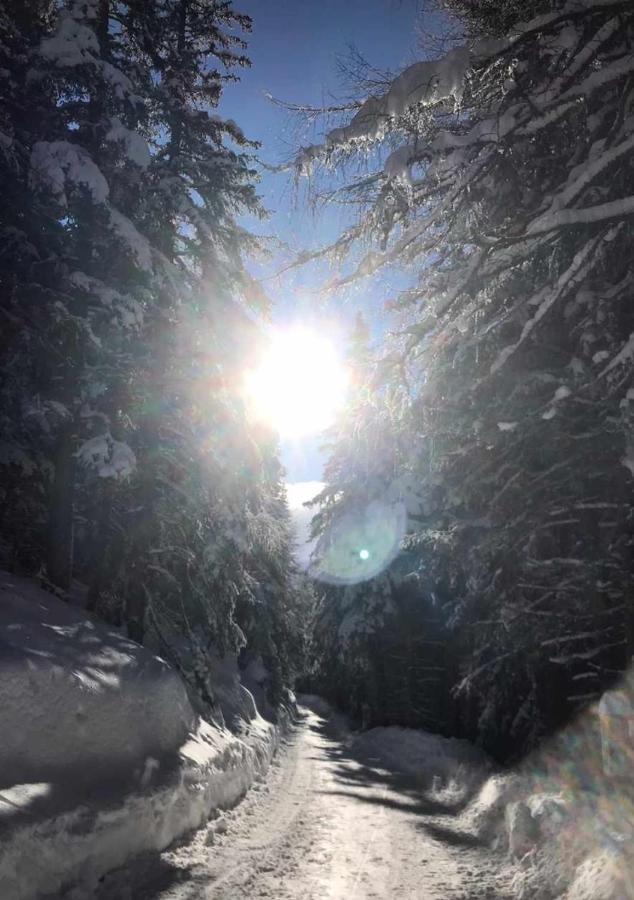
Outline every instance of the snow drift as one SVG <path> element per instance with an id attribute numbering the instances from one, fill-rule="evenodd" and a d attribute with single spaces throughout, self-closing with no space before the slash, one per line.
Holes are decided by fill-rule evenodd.
<path id="1" fill-rule="evenodd" d="M 634 733 L 634 678 L 631 672 L 618 690 L 607 691 L 599 704 L 590 708 L 511 771 L 495 774 L 484 782 L 465 812 L 465 824 L 484 840 L 507 852 L 510 875 L 515 894 L 520 900 L 634 900 Z"/>
<path id="2" fill-rule="evenodd" d="M 389 768 L 415 777 L 427 795 L 459 807 L 466 805 L 491 773 L 493 764 L 485 754 L 468 741 L 439 735 L 415 729 L 394 726 L 374 728 L 357 736 L 354 742 L 355 751 L 367 758 L 376 758 Z"/>
<path id="3" fill-rule="evenodd" d="M 199 719 L 176 672 L 163 660 L 22 579 L 4 574 L 0 576 L 0 875 L 3 900 L 23 900 L 43 896 L 58 897 L 79 884 L 81 897 L 89 895 L 100 876 L 141 852 L 162 850 L 180 835 L 202 825 L 214 810 L 233 806 L 259 774 L 265 771 L 277 746 L 277 728 L 260 717 L 249 693 L 239 684 L 235 665 L 223 672 L 223 695 L 241 735 Z"/>
<path id="4" fill-rule="evenodd" d="M 0 767 L 5 785 L 19 776 L 29 781 L 44 781 L 65 773 L 95 778 L 107 773 L 109 778 L 127 775 L 150 755 L 163 757 L 176 752 L 194 726 L 196 719 L 181 679 L 169 665 L 115 631 L 107 629 L 24 579 L 5 576 L 0 582 L 0 711 L 3 726 L 0 747 Z"/>

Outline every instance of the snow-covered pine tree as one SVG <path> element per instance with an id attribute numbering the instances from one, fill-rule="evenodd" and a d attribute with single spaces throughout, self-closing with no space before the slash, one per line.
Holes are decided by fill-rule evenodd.
<path id="1" fill-rule="evenodd" d="M 294 615 L 298 587 L 290 563 L 290 534 L 275 443 L 248 423 L 241 399 L 242 372 L 259 339 L 256 319 L 264 304 L 243 266 L 243 257 L 255 244 L 235 222 L 239 212 L 259 212 L 247 142 L 236 125 L 222 120 L 215 111 L 224 79 L 246 61 L 239 31 L 250 24 L 227 3 L 201 2 L 112 3 L 108 0 L 71 0 L 58 4 L 32 4 L 31 18 L 16 11 L 2 20 L 3 50 L 21 87 L 3 109 L 6 163 L 1 172 L 15 199 L 5 211 L 4 232 L 19 237 L 20 253 L 2 271 L 6 315 L 13 325 L 2 346 L 3 421 L 8 421 L 2 535 L 14 548 L 19 539 L 12 526 L 19 513 L 35 532 L 32 557 L 21 562 L 32 570 L 45 562 L 49 581 L 65 590 L 72 575 L 88 584 L 88 605 L 109 618 L 126 624 L 134 639 L 158 641 L 210 704 L 208 669 L 210 652 L 236 651 L 248 638 L 258 645 L 281 680 L 288 678 L 302 624 Z M 20 115 L 33 95 L 36 114 L 24 125 Z M 49 509 L 49 553 L 44 550 L 46 505 Z"/>
<path id="2" fill-rule="evenodd" d="M 56 227 L 47 214 L 46 205 L 36 203 L 29 190 L 29 157 L 33 129 L 41 120 L 46 101 L 27 80 L 32 56 L 47 25 L 48 2 L 27 4 L 5 3 L 0 13 L 0 108 L 0 173 L 3 201 L 0 213 L 1 246 L 0 257 L 0 434 L 0 527 L 3 553 L 11 565 L 16 563 L 18 554 L 32 562 L 40 560 L 39 533 L 46 514 L 43 489 L 47 460 L 40 447 L 31 440 L 32 423 L 24 414 L 33 395 L 32 386 L 35 363 L 29 358 L 32 350 L 36 359 L 45 342 L 41 324 L 41 311 L 53 267 L 47 239 L 55 240 Z"/>
<path id="3" fill-rule="evenodd" d="M 231 651 L 245 642 L 259 648 L 271 670 L 280 665 L 284 682 L 289 676 L 287 634 L 300 624 L 287 622 L 297 595 L 291 571 L 290 536 L 275 447 L 269 436 L 256 432 L 246 420 L 240 396 L 242 375 L 259 339 L 249 310 L 260 314 L 263 301 L 241 262 L 255 244 L 234 219 L 239 211 L 261 214 L 254 187 L 249 143 L 234 122 L 225 122 L 215 113 L 224 79 L 233 78 L 233 68 L 247 64 L 240 30 L 251 26 L 247 18 L 234 13 L 229 4 L 179 2 L 130 4 L 127 27 L 152 74 L 153 88 L 148 106 L 155 148 L 149 170 L 151 185 L 145 208 L 145 229 L 168 262 L 155 334 L 142 360 L 145 413 L 139 416 L 139 468 L 137 504 L 144 527 L 132 527 L 128 550 L 134 574 L 124 585 L 129 610 L 139 624 L 149 611 L 150 620 L 186 668 L 192 661 L 191 646 Z M 179 646 L 179 636 L 186 632 L 189 646 Z"/>
<path id="4" fill-rule="evenodd" d="M 399 75 L 384 94 L 366 98 L 351 121 L 328 133 L 324 146 L 304 150 L 298 159 L 299 173 L 361 154 L 380 165 L 348 186 L 348 191 L 367 200 L 363 219 L 340 242 L 352 264 L 339 280 L 343 284 L 393 265 L 417 274 L 410 288 L 391 301 L 397 335 L 389 344 L 386 363 L 397 360 L 385 384 L 402 383 L 403 368 L 413 388 L 406 432 L 411 452 L 408 468 L 417 473 L 422 513 L 411 517 L 407 544 L 418 548 L 419 572 L 449 604 L 459 659 L 456 680 L 463 726 L 502 754 L 522 749 L 584 702 L 594 699 L 630 658 L 632 613 L 627 586 L 631 579 L 632 506 L 631 502 L 632 292 L 632 43 L 634 26 L 631 3 L 591 2 L 547 5 L 533 21 L 514 25 L 505 37 L 474 39 L 441 59 L 419 62 Z M 377 249 L 355 251 L 349 235 L 373 241 Z"/>
<path id="5" fill-rule="evenodd" d="M 117 282 L 133 287 L 116 254 L 116 226 L 128 221 L 113 205 L 107 171 L 125 171 L 125 161 L 111 141 L 111 115 L 137 107 L 128 78 L 107 58 L 114 40 L 103 34 L 103 3 L 70 4 L 61 8 L 53 4 L 33 3 L 6 10 L 6 27 L 22 45 L 20 55 L 8 61 L 5 84 L 12 94 L 4 109 L 10 134 L 12 155 L 3 171 L 12 184 L 7 193 L 19 194 L 19 202 L 9 208 L 15 218 L 14 231 L 29 249 L 28 269 L 16 243 L 7 245 L 7 265 L 23 265 L 6 300 L 12 306 L 13 326 L 7 337 L 5 366 L 23 372 L 20 390 L 14 393 L 10 421 L 37 460 L 40 477 L 30 482 L 33 523 L 43 518 L 37 510 L 44 500 L 48 509 L 48 538 L 39 532 L 36 542 L 49 544 L 46 559 L 49 579 L 63 590 L 69 586 L 72 564 L 75 451 L 94 414 L 103 417 L 110 398 L 94 401 L 108 389 L 121 347 L 121 335 L 138 325 L 140 306 L 137 299 L 117 289 Z M 119 444 L 119 463 L 128 469 L 133 459 L 124 444 Z M 7 505 L 9 535 L 12 504 Z"/>

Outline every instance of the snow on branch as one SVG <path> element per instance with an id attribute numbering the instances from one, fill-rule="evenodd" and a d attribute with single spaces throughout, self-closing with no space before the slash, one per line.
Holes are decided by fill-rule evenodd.
<path id="1" fill-rule="evenodd" d="M 40 57 L 59 69 L 74 68 L 80 66 L 90 66 L 98 71 L 103 79 L 113 87 L 116 97 L 137 103 L 141 100 L 134 92 L 130 79 L 119 69 L 111 63 L 100 58 L 99 40 L 94 29 L 90 23 L 97 18 L 96 0 L 77 0 L 70 7 L 60 10 L 57 28 L 53 35 L 42 40 L 39 49 Z"/>
<path id="2" fill-rule="evenodd" d="M 593 71 L 587 78 L 573 86 L 560 95 L 559 100 L 566 100 L 573 97 L 578 97 L 583 98 L 587 97 L 594 91 L 602 87 L 631 73 L 634 69 L 634 54 L 631 54 L 626 57 L 616 62 Z"/>
<path id="3" fill-rule="evenodd" d="M 562 273 L 553 289 L 543 291 L 541 301 L 534 316 L 525 323 L 518 341 L 504 348 L 492 365 L 490 371 L 492 375 L 499 370 L 525 341 L 539 322 L 547 313 L 562 295 L 584 279 L 595 263 L 595 255 L 602 243 L 611 241 L 616 235 L 618 227 L 614 226 L 608 233 L 594 238 L 587 242 L 575 255 L 569 267 Z"/>
<path id="4" fill-rule="evenodd" d="M 99 44 L 97 36 L 94 30 L 82 21 L 82 13 L 77 3 L 70 9 L 62 9 L 59 14 L 59 22 L 55 34 L 42 40 L 40 47 L 40 55 L 60 67 L 72 67 L 94 61 L 94 54 L 99 54 Z"/>
<path id="5" fill-rule="evenodd" d="M 540 217 L 530 224 L 527 230 L 527 234 L 538 234 L 565 226 L 596 223 L 613 219 L 622 219 L 629 216 L 634 215 L 634 196 L 626 197 L 589 207 L 577 209 L 565 209 L 550 213 Z"/>
<path id="6" fill-rule="evenodd" d="M 138 328 L 143 322 L 143 307 L 135 298 L 127 294 L 123 294 L 105 283 L 99 279 L 90 276 L 80 271 L 74 271 L 69 275 L 69 280 L 72 285 L 92 297 L 101 306 L 115 313 L 119 324 L 124 328 Z"/>
<path id="7" fill-rule="evenodd" d="M 136 467 L 136 458 L 134 452 L 126 443 L 114 440 L 109 432 L 102 434 L 89 439 L 80 446 L 75 455 L 79 462 L 84 466 L 94 468 L 101 479 L 111 477 L 120 478 L 132 475 Z"/>
<path id="8" fill-rule="evenodd" d="M 119 142 L 123 144 L 127 156 L 134 164 L 143 169 L 147 168 L 151 160 L 150 152 L 146 141 L 138 132 L 127 129 L 117 117 L 111 120 L 111 127 L 105 136 L 106 140 L 113 142 Z"/>
<path id="9" fill-rule="evenodd" d="M 383 137 L 390 121 L 403 115 L 408 109 L 417 105 L 431 106 L 452 99 L 455 106 L 460 102 L 464 89 L 465 77 L 470 65 L 471 55 L 467 47 L 459 47 L 453 49 L 440 59 L 415 63 L 404 70 L 392 81 L 387 92 L 380 96 L 370 96 L 360 107 L 348 125 L 333 129 L 327 133 L 324 145 L 316 145 L 303 149 L 298 155 L 295 165 L 299 173 L 306 173 L 313 161 L 328 152 L 337 149 L 345 149 L 352 145 L 375 142 Z"/>
<path id="10" fill-rule="evenodd" d="M 119 239 L 125 244 L 132 256 L 134 256 L 140 268 L 147 272 L 152 271 L 152 249 L 149 242 L 136 228 L 130 220 L 116 209 L 110 207 L 110 223 L 113 230 Z"/>
<path id="11" fill-rule="evenodd" d="M 429 106 L 451 99 L 457 104 L 462 98 L 465 76 L 470 64 L 470 51 L 465 47 L 451 49 L 444 57 L 437 60 L 418 62 L 407 68 L 393 80 L 389 89 L 382 97 L 370 97 L 361 107 L 349 125 L 329 131 L 325 143 L 331 148 L 366 140 L 372 141 L 381 136 L 387 121 L 403 115 L 407 109 L 418 104 Z"/>
<path id="12" fill-rule="evenodd" d="M 85 149 L 78 145 L 65 141 L 40 141 L 33 145 L 30 161 L 31 171 L 31 182 L 35 185 L 39 184 L 48 188 L 62 206 L 66 207 L 68 203 L 66 192 L 67 184 L 85 186 L 96 204 L 104 203 L 109 194 L 109 187 L 106 179 Z"/>
<path id="13" fill-rule="evenodd" d="M 630 363 L 634 360 L 634 331 L 629 337 L 627 341 L 621 349 L 602 371 L 599 375 L 599 378 L 603 378 L 607 374 L 618 366 L 623 364 Z"/>
<path id="14" fill-rule="evenodd" d="M 483 60 L 500 54 L 512 49 L 521 41 L 560 23 L 568 19 L 586 14 L 594 8 L 598 9 L 627 7 L 629 0 L 571 0 L 561 8 L 552 12 L 541 14 L 526 22 L 516 24 L 511 34 L 502 38 L 482 38 L 474 43 L 472 49 L 474 57 Z"/>
<path id="15" fill-rule="evenodd" d="M 599 47 L 617 33 L 620 27 L 620 23 L 619 18 L 615 16 L 603 24 L 580 52 L 576 53 L 573 59 L 564 74 L 565 79 L 571 79 L 581 71 L 584 67 L 590 63 L 595 56 Z"/>

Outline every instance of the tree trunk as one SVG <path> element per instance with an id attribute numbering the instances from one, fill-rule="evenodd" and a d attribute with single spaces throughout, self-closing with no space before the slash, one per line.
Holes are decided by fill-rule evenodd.
<path id="1" fill-rule="evenodd" d="M 96 609 L 106 581 L 107 577 L 111 577 L 119 570 L 116 561 L 121 550 L 120 539 L 112 533 L 111 519 L 113 504 L 113 485 L 110 479 L 106 479 L 97 487 L 100 491 L 99 500 L 99 510 L 96 535 L 94 535 L 93 548 L 90 558 L 90 584 L 87 598 L 86 609 L 91 612 Z"/>
<path id="2" fill-rule="evenodd" d="M 128 591 L 126 592 L 125 615 L 128 637 L 132 640 L 142 645 L 143 644 L 146 627 L 147 597 L 145 589 L 143 584 L 135 572 L 133 572 L 129 584 Z"/>
<path id="3" fill-rule="evenodd" d="M 73 519 L 75 484 L 75 462 L 73 454 L 73 430 L 71 424 L 65 425 L 59 437 L 54 456 L 54 465 L 55 469 L 50 494 L 48 532 L 47 575 L 51 583 L 65 591 L 70 588 L 73 564 Z"/>

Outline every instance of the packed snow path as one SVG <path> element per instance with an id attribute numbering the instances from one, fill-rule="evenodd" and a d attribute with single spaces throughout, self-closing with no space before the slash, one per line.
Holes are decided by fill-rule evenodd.
<path id="1" fill-rule="evenodd" d="M 507 896 L 499 875 L 500 860 L 460 826 L 457 811 L 426 797 L 419 781 L 382 767 L 376 758 L 362 757 L 351 748 L 345 728 L 335 719 L 328 720 L 303 707 L 300 722 L 283 746 L 267 778 L 254 787 L 237 809 L 223 814 L 178 847 L 139 862 L 106 878 L 98 900 L 195 900 L 199 898 L 291 900 L 364 900 L 370 898 L 415 898 L 422 900 L 504 900 Z"/>

